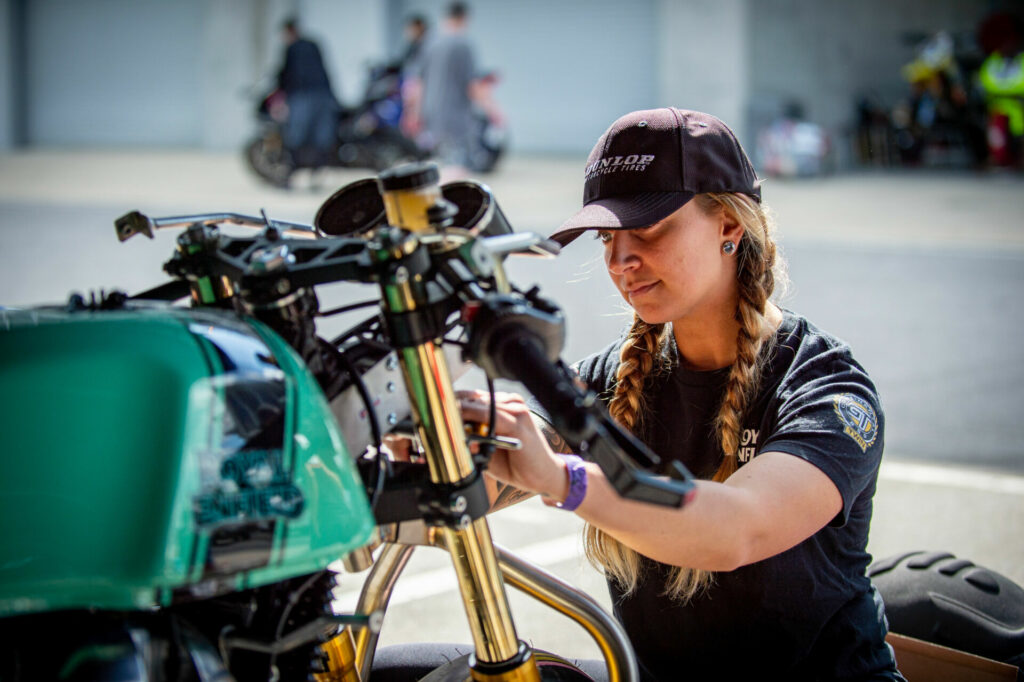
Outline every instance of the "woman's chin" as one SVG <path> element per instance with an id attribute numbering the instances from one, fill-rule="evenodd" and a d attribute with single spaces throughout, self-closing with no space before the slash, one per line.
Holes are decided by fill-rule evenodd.
<path id="1" fill-rule="evenodd" d="M 668 323 L 672 318 L 663 311 L 658 310 L 652 306 L 634 306 L 633 309 L 635 314 L 645 323 L 649 325 L 656 325 Z"/>

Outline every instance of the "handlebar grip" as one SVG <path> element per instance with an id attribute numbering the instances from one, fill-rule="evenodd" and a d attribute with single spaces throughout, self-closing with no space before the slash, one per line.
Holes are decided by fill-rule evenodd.
<path id="1" fill-rule="evenodd" d="M 560 362 L 553 363 L 549 358 L 543 343 L 535 334 L 524 331 L 500 340 L 492 350 L 495 363 L 504 374 L 521 382 L 551 415 L 558 415 L 558 430 L 573 444 L 589 440 L 595 433 L 594 426 L 586 417 L 586 397 L 574 383 L 571 375 Z"/>

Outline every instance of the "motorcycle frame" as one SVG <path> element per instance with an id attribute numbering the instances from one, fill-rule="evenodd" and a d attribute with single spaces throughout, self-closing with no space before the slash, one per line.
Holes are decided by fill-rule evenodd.
<path id="1" fill-rule="evenodd" d="M 634 682 L 639 679 L 637 663 L 627 636 L 621 626 L 590 596 L 550 573 L 526 561 L 499 545 L 494 544 L 498 565 L 504 582 L 574 621 L 587 631 L 601 651 L 605 660 L 610 682 Z M 383 534 L 386 539 L 363 584 L 356 607 L 356 613 L 382 613 L 386 611 L 393 589 L 417 546 L 436 547 L 447 551 L 443 538 L 422 522 L 405 522 L 388 527 Z M 354 666 L 360 673 L 360 679 L 369 680 L 380 631 L 369 628 L 354 629 L 347 627 L 354 639 Z"/>

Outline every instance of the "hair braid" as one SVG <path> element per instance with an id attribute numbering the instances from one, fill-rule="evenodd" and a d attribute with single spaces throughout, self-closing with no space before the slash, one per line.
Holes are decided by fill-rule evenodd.
<path id="1" fill-rule="evenodd" d="M 621 349 L 613 396 L 608 405 L 610 415 L 621 425 L 635 434 L 640 432 L 645 403 L 644 384 L 646 379 L 654 369 L 666 331 L 666 325 L 649 325 L 635 315 L 634 320 Z M 635 590 L 639 577 L 640 560 L 638 554 L 603 531 L 588 523 L 584 530 L 584 544 L 587 557 L 595 567 L 602 568 L 613 577 L 629 592 Z"/>
<path id="2" fill-rule="evenodd" d="M 650 325 L 641 320 L 638 316 L 634 316 L 634 322 L 620 351 L 620 362 L 616 374 L 616 382 L 613 396 L 609 406 L 610 415 L 620 424 L 635 433 L 640 430 L 645 401 L 644 383 L 653 370 L 664 338 L 666 326 L 662 324 Z"/>
<path id="3" fill-rule="evenodd" d="M 729 373 L 721 405 L 715 423 L 723 455 L 722 461 L 712 480 L 720 482 L 725 480 L 737 470 L 743 415 L 759 384 L 765 355 L 761 346 L 772 336 L 765 315 L 767 302 L 774 288 L 774 272 L 776 248 L 770 234 L 770 224 L 762 211 L 753 211 L 757 230 L 745 229 L 738 248 L 737 277 L 739 298 L 735 317 L 740 326 L 738 331 L 736 358 Z M 751 212 L 752 202 L 739 203 L 737 195 L 713 195 L 701 196 L 704 203 L 711 202 L 735 215 Z"/>
<path id="4" fill-rule="evenodd" d="M 737 337 L 737 355 L 729 374 L 715 425 L 722 451 L 722 462 L 711 480 L 724 482 L 737 468 L 743 414 L 757 389 L 765 356 L 764 347 L 771 334 L 765 315 L 767 302 L 775 287 L 776 271 L 783 277 L 781 264 L 776 262 L 776 246 L 772 238 L 772 223 L 767 211 L 746 196 L 737 194 L 701 194 L 695 199 L 707 215 L 725 210 L 744 226 L 737 255 L 737 279 L 739 286 L 739 299 L 735 316 L 740 326 Z M 665 335 L 665 325 L 649 325 L 636 317 L 621 351 L 614 394 L 608 405 L 609 413 L 623 426 L 639 436 L 644 406 L 644 385 L 647 377 L 655 367 Z M 640 554 L 588 523 L 584 533 L 585 552 L 590 562 L 616 580 L 627 593 L 632 592 L 640 582 Z M 667 595 L 684 603 L 709 586 L 713 580 L 713 572 L 685 567 L 673 567 L 666 589 Z"/>

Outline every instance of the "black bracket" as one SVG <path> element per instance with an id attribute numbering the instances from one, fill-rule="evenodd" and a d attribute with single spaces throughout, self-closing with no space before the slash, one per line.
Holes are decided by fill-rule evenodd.
<path id="1" fill-rule="evenodd" d="M 454 528 L 464 528 L 489 511 L 490 503 L 482 474 L 477 471 L 461 481 L 453 484 L 437 484 L 430 481 L 427 466 L 421 463 L 392 462 L 392 470 L 373 510 L 376 522 L 380 525 L 421 519 L 431 526 L 446 526 Z M 375 462 L 363 459 L 358 462 L 363 480 L 370 481 L 377 474 L 378 468 Z"/>
<path id="2" fill-rule="evenodd" d="M 429 341 L 433 341 L 443 336 L 446 330 L 446 321 L 451 312 L 451 305 L 440 303 L 419 308 L 413 311 L 398 313 L 386 311 L 382 313 L 391 343 L 397 348 L 404 348 L 416 346 Z"/>
<path id="3" fill-rule="evenodd" d="M 475 470 L 470 476 L 457 483 L 451 484 L 434 484 L 422 491 L 420 497 L 420 507 L 425 522 L 432 526 L 445 526 L 464 530 L 475 520 L 485 515 L 490 508 L 490 504 L 483 477 L 479 471 Z"/>

